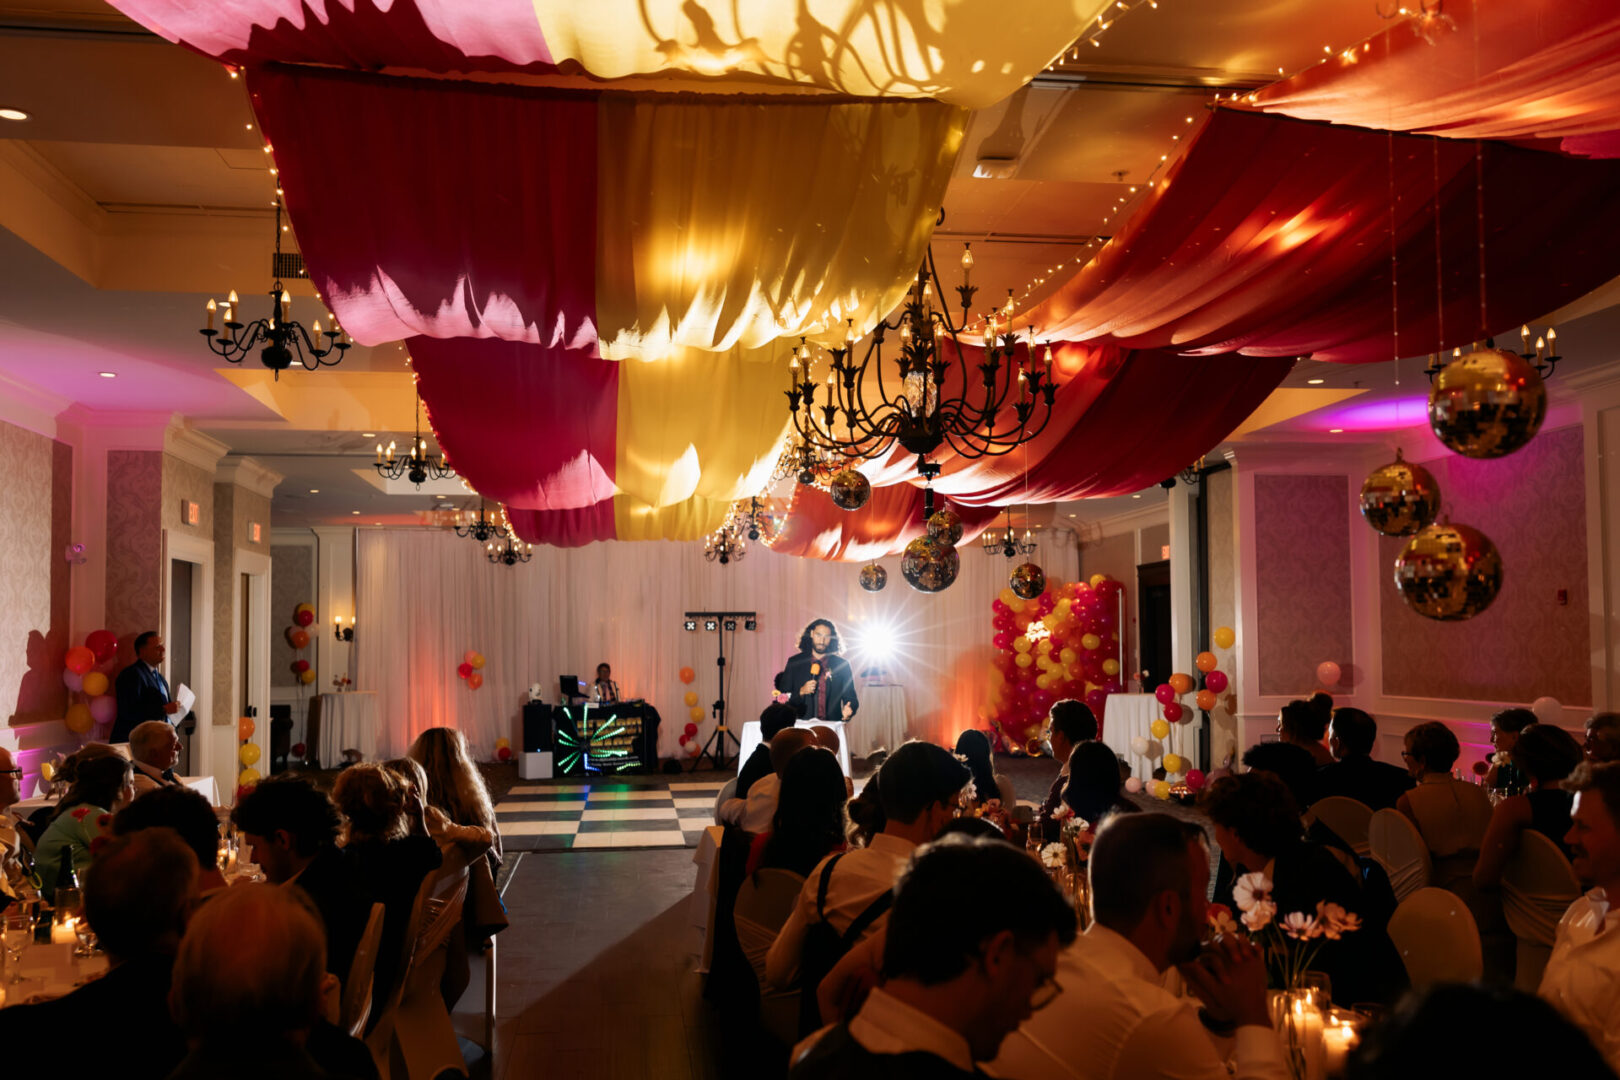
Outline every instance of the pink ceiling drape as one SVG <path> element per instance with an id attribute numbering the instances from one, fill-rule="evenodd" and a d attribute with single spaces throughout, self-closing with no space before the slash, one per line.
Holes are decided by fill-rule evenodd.
<path id="1" fill-rule="evenodd" d="M 1016 317 L 1038 327 L 1041 336 L 1207 355 L 1232 352 L 1350 362 L 1384 361 L 1399 353 L 1410 356 L 1467 343 L 1544 315 L 1620 274 L 1620 251 L 1609 240 L 1620 227 L 1620 162 L 1585 161 L 1493 143 L 1480 145 L 1480 184 L 1476 186 L 1475 144 L 1330 126 L 1222 110 L 1215 115 L 1145 206 L 1096 258 L 1046 300 Z M 1443 281 L 1436 301 L 1435 206 L 1439 208 Z M 1393 226 L 1399 289 L 1397 323 L 1390 283 Z M 1482 306 L 1477 241 L 1483 231 L 1487 288 Z M 1475 191 L 1483 189 L 1483 219 Z"/>

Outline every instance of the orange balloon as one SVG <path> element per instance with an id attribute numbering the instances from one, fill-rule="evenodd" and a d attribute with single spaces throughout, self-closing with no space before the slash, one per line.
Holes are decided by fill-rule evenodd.
<path id="1" fill-rule="evenodd" d="M 1206 651 L 1199 653 L 1195 660 L 1195 665 L 1200 672 L 1207 673 L 1214 670 L 1218 665 L 1217 657 L 1211 652 Z"/>
<path id="2" fill-rule="evenodd" d="M 686 706 L 691 707 L 697 705 L 699 699 L 697 693 L 693 691 L 689 691 L 685 693 L 683 700 Z"/>
<path id="3" fill-rule="evenodd" d="M 239 739 L 244 740 L 248 740 L 252 738 L 256 729 L 254 718 L 244 716 L 239 719 Z"/>
<path id="4" fill-rule="evenodd" d="M 691 684 L 695 679 L 695 671 L 690 667 L 681 667 L 679 674 L 680 681 L 684 684 Z"/>
<path id="5" fill-rule="evenodd" d="M 65 665 L 69 670 L 81 675 L 90 670 L 95 662 L 95 655 L 90 649 L 81 646 L 67 650 L 65 657 Z"/>
<path id="6" fill-rule="evenodd" d="M 1177 672 L 1171 675 L 1168 681 L 1177 695 L 1187 694 L 1193 687 L 1193 681 L 1189 675 Z"/>
<path id="7" fill-rule="evenodd" d="M 482 674 L 477 671 L 473 671 L 466 679 L 467 684 L 471 689 L 476 690 L 482 686 L 484 680 Z"/>
<path id="8" fill-rule="evenodd" d="M 1195 699 L 1198 707 L 1202 710 L 1208 712 L 1213 710 L 1217 703 L 1218 698 L 1216 692 L 1205 689 L 1198 692 Z"/>

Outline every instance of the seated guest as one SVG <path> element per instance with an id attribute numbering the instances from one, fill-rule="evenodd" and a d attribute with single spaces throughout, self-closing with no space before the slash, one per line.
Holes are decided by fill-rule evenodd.
<path id="1" fill-rule="evenodd" d="M 186 786 L 153 788 L 148 795 L 137 799 L 114 815 L 111 827 L 112 834 L 119 837 L 128 836 L 153 828 L 171 828 L 195 855 L 199 869 L 197 888 L 198 896 L 205 900 L 227 886 L 218 866 L 219 844 L 219 823 L 214 809 L 203 795 Z"/>
<path id="2" fill-rule="evenodd" d="M 1113 750 L 1101 742 L 1085 742 L 1075 748 L 1069 759 L 1069 778 L 1063 796 L 1064 801 L 1076 817 L 1096 827 L 1107 817 L 1116 812 L 1135 812 L 1137 807 L 1122 796 L 1119 761 Z"/>
<path id="3" fill-rule="evenodd" d="M 115 754 L 105 754 L 76 764 L 74 782 L 55 809 L 48 825 L 36 846 L 33 865 L 40 880 L 41 897 L 52 897 L 57 886 L 63 851 L 68 851 L 75 874 L 81 876 L 92 860 L 91 846 L 110 823 L 112 811 L 123 808 L 133 797 L 132 770 L 130 762 Z"/>
<path id="4" fill-rule="evenodd" d="M 1582 762 L 1582 749 L 1569 733 L 1555 726 L 1537 723 L 1521 729 L 1510 752 L 1515 766 L 1528 779 L 1529 791 L 1506 797 L 1495 806 L 1483 840 L 1473 875 L 1475 885 L 1485 889 L 1499 884 L 1506 865 L 1518 848 L 1520 835 L 1527 829 L 1539 832 L 1556 842 L 1568 857 L 1569 852 L 1564 839 L 1571 826 L 1572 793 L 1557 786 Z"/>
<path id="5" fill-rule="evenodd" d="M 1298 746 L 1287 742 L 1267 742 L 1250 747 L 1242 756 L 1242 764 L 1249 770 L 1269 773 L 1281 781 L 1289 790 L 1297 806 L 1308 807 L 1317 797 L 1316 784 L 1318 769 L 1309 752 Z"/>
<path id="6" fill-rule="evenodd" d="M 1567 838 L 1572 855 L 1572 866 L 1579 879 L 1593 888 L 1571 904 L 1558 924 L 1554 946 L 1538 992 L 1591 1038 L 1612 1069 L 1620 1070 L 1620 976 L 1620 908 L 1614 907 L 1612 898 L 1620 896 L 1620 763 L 1581 764 L 1563 784 L 1574 793 L 1573 823 Z"/>
<path id="7" fill-rule="evenodd" d="M 995 1057 L 1005 1037 L 1027 1018 L 1053 1001 L 1059 989 L 1053 980 L 1060 949 L 1075 940 L 1076 920 L 1073 910 L 1034 860 L 1003 841 L 952 838 L 921 848 L 897 882 L 882 957 L 883 986 L 873 989 L 852 1021 L 828 1028 L 791 1067 L 792 1080 L 981 1076 L 975 1064 Z M 998 903 L 983 904 L 978 884 L 995 881 Z"/>
<path id="8" fill-rule="evenodd" d="M 174 1018 L 189 1038 L 190 1052 L 170 1076 L 175 1080 L 227 1077 L 323 1079 L 336 1076 L 372 1076 L 376 1072 L 335 1072 L 330 1057 L 318 1062 L 315 1055 L 323 1000 L 331 991 L 321 922 L 314 908 L 300 892 L 266 885 L 244 884 L 231 889 L 199 909 L 187 928 L 175 963 L 170 1004 Z M 362 1070 L 370 1062 L 350 1057 Z"/>
<path id="9" fill-rule="evenodd" d="M 1330 722 L 1331 698 L 1328 699 L 1330 709 L 1324 710 L 1315 698 L 1309 700 L 1297 699 L 1289 702 L 1280 709 L 1275 730 L 1283 743 L 1299 747 L 1312 755 L 1314 768 L 1332 764 L 1333 757 L 1323 742 Z"/>
<path id="10" fill-rule="evenodd" d="M 1371 755 L 1377 736 L 1376 721 L 1360 708 L 1342 707 L 1334 711 L 1329 730 L 1329 749 L 1335 761 L 1317 770 L 1313 783 L 1313 800 L 1335 795 L 1358 800 L 1374 810 L 1393 808 L 1400 796 L 1416 783 L 1406 769 L 1373 760 Z"/>
<path id="11" fill-rule="evenodd" d="M 1480 1077 L 1525 1077 L 1544 1072 L 1549 1051 L 1557 1055 L 1559 1076 L 1584 1080 L 1613 1080 L 1614 1072 L 1584 1034 L 1545 1002 L 1509 986 L 1453 983 L 1434 985 L 1403 1000 L 1399 1008 L 1371 1027 L 1352 1053 L 1343 1076 L 1347 1080 L 1433 1080 L 1439 1076 Z M 1513 1033 L 1505 1038 L 1455 1038 L 1459 1032 Z"/>
<path id="12" fill-rule="evenodd" d="M 875 837 L 883 832 L 887 823 L 882 803 L 878 774 L 874 773 L 867 780 L 860 793 L 846 802 L 845 813 L 849 823 L 846 838 L 850 847 L 869 847 Z"/>
<path id="13" fill-rule="evenodd" d="M 474 761 L 461 732 L 454 728 L 434 727 L 422 732 L 411 746 L 408 756 L 420 764 L 427 779 L 427 787 L 419 793 L 425 805 L 441 813 L 448 825 L 483 830 L 489 834 L 491 871 L 498 870 L 503 859 L 500 833 L 486 782 Z"/>
<path id="14" fill-rule="evenodd" d="M 425 800 L 429 782 L 422 764 L 409 756 L 388 761 L 384 765 L 395 774 L 405 786 L 407 795 L 413 794 L 424 801 L 426 825 L 429 833 L 445 850 L 452 844 L 459 844 L 478 854 L 490 849 L 494 833 L 490 829 L 479 826 L 465 826 L 454 823 L 444 811 Z"/>
<path id="15" fill-rule="evenodd" d="M 130 759 L 133 766 L 134 793 L 137 797 L 164 786 L 184 786 L 172 771 L 179 757 L 180 740 L 174 728 L 165 721 L 147 721 L 136 726 L 129 738 Z"/>
<path id="16" fill-rule="evenodd" d="M 960 734 L 955 745 L 955 752 L 968 766 L 973 776 L 973 799 L 976 804 L 982 805 L 995 798 L 1009 808 L 1017 803 L 1010 790 L 1004 791 L 1002 786 L 1005 779 L 994 772 L 994 758 L 989 739 L 985 732 L 975 729 L 968 729 Z"/>
<path id="17" fill-rule="evenodd" d="M 1492 761 L 1485 778 L 1485 785 L 1489 790 L 1515 793 L 1522 791 L 1526 783 L 1526 779 L 1522 772 L 1511 760 L 1511 753 L 1521 732 L 1538 721 L 1535 712 L 1526 708 L 1509 708 L 1492 715 L 1490 722 L 1491 730 L 1490 741 L 1497 755 L 1508 755 L 1507 761 Z"/>
<path id="18" fill-rule="evenodd" d="M 21 800 L 21 779 L 24 771 L 17 766 L 10 750 L 0 746 L 0 911 L 15 900 L 32 894 L 32 886 L 22 844 L 8 809 Z"/>
<path id="19" fill-rule="evenodd" d="M 1583 748 L 1586 760 L 1594 764 L 1620 760 L 1620 713 L 1599 713 L 1586 720 Z"/>
<path id="20" fill-rule="evenodd" d="M 815 745 L 831 752 L 842 761 L 842 742 L 837 730 L 828 726 L 817 724 L 809 729 L 814 741 Z M 845 775 L 846 798 L 853 797 L 854 793 L 853 779 Z"/>
<path id="21" fill-rule="evenodd" d="M 1056 980 L 1062 991 L 1050 1007 L 1032 1017 L 1007 1039 L 990 1069 L 993 1076 L 1125 1080 L 1153 1077 L 1284 1080 L 1288 1074 L 1267 1005 L 1267 972 L 1261 952 L 1236 935 L 1228 935 L 1204 952 L 1199 945 L 1206 928 L 1209 863 L 1204 830 L 1161 812 L 1112 817 L 1099 831 L 1089 859 L 1092 926 L 1059 956 Z M 1235 1036 L 1230 1062 L 1224 1061 L 1210 1035 L 1214 1031 Z M 1177 968 L 1206 1007 L 1177 992 Z"/>
<path id="22" fill-rule="evenodd" d="M 197 865 L 187 845 L 170 829 L 156 828 L 109 841 L 84 876 L 84 913 L 110 963 L 108 973 L 55 1000 L 0 1009 L 0 1039 L 6 1047 L 8 1076 L 43 1077 L 69 1071 L 85 1077 L 161 1078 L 169 1075 L 187 1053 L 185 1036 L 169 1018 L 168 999 L 174 956 L 196 895 Z M 237 954 L 226 945 L 226 951 L 214 957 Z"/>
<path id="23" fill-rule="evenodd" d="M 312 900 L 326 929 L 328 970 L 340 980 L 346 979 L 370 913 L 371 901 L 342 858 L 336 846 L 343 819 L 329 798 L 305 779 L 279 775 L 259 782 L 237 802 L 231 818 L 248 844 L 250 859 L 261 868 L 268 882 L 280 886 L 296 885 Z"/>
<path id="24" fill-rule="evenodd" d="M 1211 784 L 1204 799 L 1218 845 L 1237 875 L 1260 872 L 1272 881 L 1278 918 L 1298 911 L 1314 916 L 1319 902 L 1331 902 L 1364 919 L 1361 929 L 1336 941 L 1324 940 L 1313 966 L 1330 975 L 1334 999 L 1342 1004 L 1389 1001 L 1407 985 L 1403 965 L 1383 926 L 1370 918 L 1359 879 L 1330 849 L 1303 838 L 1298 808 L 1284 785 L 1265 773 L 1253 772 L 1239 776 L 1222 778 Z"/>
<path id="25" fill-rule="evenodd" d="M 393 987 L 414 900 L 426 877 L 442 865 L 443 854 L 427 830 L 422 798 L 407 791 L 396 775 L 379 764 L 361 762 L 341 771 L 333 788 L 333 801 L 347 821 L 347 836 L 340 850 L 345 865 L 370 902 L 385 905 L 383 931 L 374 970 L 374 1000 L 385 1000 Z"/>
<path id="26" fill-rule="evenodd" d="M 797 712 L 789 705 L 779 702 L 773 702 L 760 713 L 761 742 L 757 745 L 739 771 L 733 797 L 745 800 L 753 783 L 765 776 L 775 774 L 770 762 L 770 745 L 778 732 L 793 727 L 797 720 Z"/>
<path id="27" fill-rule="evenodd" d="M 756 837 L 745 873 L 750 875 L 761 868 L 785 869 L 806 878 L 823 858 L 846 847 L 844 808 L 846 801 L 845 778 L 836 756 L 820 747 L 810 747 L 792 756 L 783 768 L 776 810 L 769 831 Z"/>
<path id="28" fill-rule="evenodd" d="M 1049 710 L 1049 739 L 1054 759 L 1059 763 L 1060 769 L 1036 815 L 1037 826 L 1049 838 L 1056 838 L 1057 828 L 1054 816 L 1063 800 L 1063 793 L 1070 771 L 1070 762 L 1073 749 L 1083 743 L 1095 740 L 1098 735 L 1097 721 L 1090 708 L 1084 702 L 1073 699 L 1064 699 L 1054 703 Z"/>
<path id="29" fill-rule="evenodd" d="M 1417 725 L 1406 734 L 1403 757 L 1417 784 L 1397 800 L 1396 808 L 1416 824 L 1435 861 L 1432 884 L 1447 889 L 1460 881 L 1471 881 L 1473 868 L 1491 816 L 1491 804 L 1483 788 L 1452 777 L 1450 772 L 1461 750 L 1457 738 L 1443 723 L 1432 721 Z"/>
<path id="30" fill-rule="evenodd" d="M 796 754 L 814 745 L 814 739 L 809 730 L 794 727 L 779 732 L 772 741 L 770 751 L 773 773 L 753 783 L 746 799 L 730 798 L 722 804 L 719 816 L 722 823 L 741 827 L 744 831 L 758 835 L 769 830 L 777 809 L 782 771 Z"/>
<path id="31" fill-rule="evenodd" d="M 808 931 L 824 925 L 841 941 L 854 923 L 868 917 L 867 929 L 884 908 L 898 874 L 917 847 L 934 839 L 954 815 L 959 794 L 972 777 L 969 769 L 950 752 L 930 743 L 914 740 L 901 745 L 886 759 L 877 776 L 885 825 L 867 846 L 832 855 L 811 871 L 794 907 L 767 956 L 766 980 L 774 988 L 787 989 L 798 980 Z M 839 957 L 814 957 L 815 982 Z"/>

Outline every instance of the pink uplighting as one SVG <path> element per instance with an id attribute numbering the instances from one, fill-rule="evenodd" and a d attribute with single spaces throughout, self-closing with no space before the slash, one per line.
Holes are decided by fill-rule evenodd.
<path id="1" fill-rule="evenodd" d="M 1324 410 L 1311 415 L 1309 423 L 1313 429 L 1324 431 L 1337 428 L 1347 432 L 1396 430 L 1425 424 L 1427 415 L 1427 394 L 1417 396 L 1407 396 L 1357 404 L 1348 404 L 1341 408 Z"/>

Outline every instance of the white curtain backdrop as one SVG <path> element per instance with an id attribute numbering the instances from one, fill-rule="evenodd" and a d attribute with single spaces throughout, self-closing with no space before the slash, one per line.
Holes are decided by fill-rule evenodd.
<path id="1" fill-rule="evenodd" d="M 882 593 L 864 593 L 857 581 L 859 566 L 778 555 L 754 543 L 743 560 L 724 567 L 704 560 L 701 543 L 602 542 L 575 549 L 536 547 L 532 563 L 510 567 L 489 564 L 480 545 L 445 530 L 363 530 L 358 537 L 356 689 L 378 691 L 380 755 L 397 757 L 424 728 L 440 725 L 460 727 L 482 759 L 493 756 L 495 740 L 504 735 L 521 748 L 520 712 L 529 684 L 540 683 L 547 701 L 556 701 L 558 676 L 592 677 L 597 662 L 609 662 L 624 697 L 644 697 L 661 713 L 660 756 L 675 756 L 688 714 L 683 695 L 693 689 L 704 712 L 699 735 L 705 741 L 715 725 L 709 707 L 718 695 L 718 633 L 683 631 L 684 611 L 757 610 L 759 630 L 725 635 L 731 728 L 736 733 L 769 702 L 774 675 L 793 652 L 803 627 L 817 616 L 834 620 L 844 640 L 844 655 L 861 671 L 874 644 L 891 644 L 890 678 L 905 687 L 911 735 L 949 745 L 966 728 L 983 725 L 977 716 L 986 699 L 992 633 L 990 605 L 1006 582 L 1011 563 L 972 546 L 961 548 L 962 570 L 954 586 L 937 596 L 915 592 L 900 576 L 897 559 L 882 560 L 890 579 Z M 1078 568 L 1076 548 L 1047 543 L 1037 557 L 1051 578 L 1071 580 Z M 455 671 L 467 649 L 484 654 L 483 686 L 472 691 Z M 697 673 L 693 685 L 682 685 L 678 672 L 687 665 Z"/>

